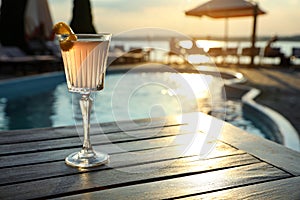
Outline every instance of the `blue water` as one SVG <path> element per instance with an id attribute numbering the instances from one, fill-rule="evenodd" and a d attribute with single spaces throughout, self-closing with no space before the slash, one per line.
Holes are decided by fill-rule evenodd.
<path id="1" fill-rule="evenodd" d="M 180 114 L 195 111 L 221 113 L 218 117 L 257 135 L 264 136 L 260 129 L 256 127 L 249 121 L 243 118 L 240 102 L 227 101 L 223 89 L 223 80 L 214 76 L 201 74 L 160 72 L 144 72 L 146 73 L 108 74 L 106 77 L 104 90 L 93 94 L 94 104 L 91 119 L 92 123 L 99 123 L 115 121 L 157 117 Z M 33 95 L 26 95 L 26 89 L 23 94 L 19 93 L 19 97 L 9 98 L 0 97 L 0 130 L 5 130 L 24 129 L 46 127 L 54 127 L 81 124 L 81 114 L 79 104 L 80 95 L 68 92 L 66 82 L 61 82 L 50 89 L 48 88 Z"/>
<path id="2" fill-rule="evenodd" d="M 242 110 L 239 102 L 226 101 L 222 95 L 222 82 L 218 82 L 217 78 L 206 76 L 202 77 L 198 74 L 192 74 L 178 75 L 162 73 L 153 73 L 151 75 L 143 73 L 138 75 L 134 73 L 122 79 L 122 74 L 109 74 L 106 78 L 105 89 L 94 96 L 94 109 L 92 117 L 92 122 L 98 123 L 122 120 L 127 120 L 171 115 L 194 111 L 201 111 L 207 114 L 214 109 L 221 113 L 218 117 L 252 133 L 262 136 L 264 136 L 260 129 L 254 126 L 251 121 L 244 119 Z M 13 89 L 2 90 L 0 94 L 5 92 L 9 95 L 18 95 L 23 93 L 27 95 L 12 99 L 4 98 L 0 95 L 0 130 L 6 130 L 73 125 L 81 122 L 81 115 L 78 103 L 79 99 L 78 95 L 69 93 L 65 83 L 58 84 L 54 86 L 45 84 L 42 90 L 39 84 L 33 85 L 29 79 L 22 87 L 17 87 Z M 124 45 L 126 51 L 133 47 L 153 48 L 155 50 L 151 54 L 152 61 L 165 61 L 165 56 L 169 49 L 169 45 L 168 41 L 161 41 L 149 40 L 147 41 L 113 40 L 111 44 L 112 49 L 115 45 Z M 280 47 L 282 51 L 286 56 L 291 55 L 292 47 L 300 47 L 300 42 L 277 41 L 273 46 Z M 209 47 L 224 47 L 225 43 L 221 41 L 210 41 L 205 40 L 198 41 L 198 45 L 208 50 Z M 229 42 L 227 47 L 238 47 L 240 52 L 243 47 L 250 46 L 250 42 Z M 267 41 L 260 41 L 255 44 L 263 48 Z M 300 64 L 299 58 L 295 64 Z M 196 85 L 200 87 L 190 87 Z"/>

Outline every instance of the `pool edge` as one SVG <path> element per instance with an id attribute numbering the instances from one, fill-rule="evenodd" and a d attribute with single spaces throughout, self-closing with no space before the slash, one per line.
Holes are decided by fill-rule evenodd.
<path id="1" fill-rule="evenodd" d="M 283 115 L 267 106 L 258 103 L 254 100 L 262 93 L 259 89 L 248 86 L 240 85 L 248 80 L 240 73 L 235 80 L 229 81 L 225 84 L 226 87 L 230 87 L 244 93 L 241 98 L 241 101 L 243 105 L 243 109 L 246 107 L 251 110 L 262 114 L 266 117 L 268 117 L 268 121 L 273 122 L 268 126 L 276 126 L 273 128 L 277 128 L 278 132 L 281 135 L 275 137 L 282 137 L 281 141 L 282 145 L 299 152 L 300 150 L 300 138 L 298 133 L 294 127 L 289 120 L 284 117 Z M 231 71 L 227 70 L 220 70 L 221 73 L 229 73 L 234 76 L 236 76 L 236 72 Z M 242 75 L 244 77 L 239 77 Z M 273 133 L 276 134 L 278 133 Z"/>

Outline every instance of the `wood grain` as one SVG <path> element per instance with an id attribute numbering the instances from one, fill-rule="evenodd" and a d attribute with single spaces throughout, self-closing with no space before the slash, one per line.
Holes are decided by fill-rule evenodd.
<path id="1" fill-rule="evenodd" d="M 300 154 L 291 150 L 258 137 L 253 136 L 229 124 L 200 113 L 191 113 L 181 116 L 175 116 L 163 118 L 116 122 L 92 125 L 92 140 L 97 151 L 104 151 L 110 155 L 110 162 L 106 165 L 89 169 L 78 169 L 67 166 L 64 162 L 65 157 L 71 153 L 80 150 L 82 143 L 77 132 L 82 127 L 64 127 L 1 132 L 0 137 L 0 199 L 46 199 L 50 198 L 87 199 L 161 199 L 165 198 L 212 199 L 216 197 L 223 199 L 231 199 L 235 196 L 252 199 L 270 199 L 282 198 L 287 195 L 293 199 L 299 196 Z M 216 145 L 210 153 L 204 157 L 199 157 L 201 150 L 199 143 L 192 145 L 196 138 L 206 138 L 209 132 L 214 134 L 215 138 L 206 142 Z M 223 125 L 221 137 L 217 137 L 219 133 L 221 125 Z M 211 123 L 217 122 L 217 126 L 211 127 Z"/>
<path id="2" fill-rule="evenodd" d="M 72 199 L 129 199 L 164 199 L 188 196 L 211 191 L 234 187 L 244 186 L 246 185 L 289 177 L 287 174 L 269 165 L 261 163 L 243 166 L 203 173 L 178 177 L 139 184 L 131 185 L 109 189 L 98 188 L 99 191 L 97 191 L 66 197 Z"/>

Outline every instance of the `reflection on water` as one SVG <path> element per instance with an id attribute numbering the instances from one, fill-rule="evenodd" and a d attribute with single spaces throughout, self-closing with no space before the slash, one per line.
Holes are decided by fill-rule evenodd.
<path id="1" fill-rule="evenodd" d="M 105 82 L 105 89 L 92 95 L 94 102 L 91 118 L 92 122 L 104 122 L 144 118 L 157 117 L 180 114 L 185 112 L 198 111 L 207 112 L 211 109 L 214 102 L 220 102 L 223 98 L 221 95 L 222 83 L 212 76 L 195 74 L 179 74 L 166 72 L 164 73 L 135 73 L 123 75 L 121 74 L 113 74 L 107 75 Z M 15 99 L 7 102 L 3 100 L 0 106 L 2 116 L 0 121 L 2 130 L 21 129 L 43 127 L 55 127 L 59 126 L 79 124 L 82 118 L 79 103 L 80 95 L 75 93 L 68 93 L 66 83 L 58 84 L 56 89 L 30 97 Z"/>
<path id="2" fill-rule="evenodd" d="M 5 114 L 2 119 L 4 123 L 2 129 L 21 129 L 34 128 L 47 127 L 52 126 L 52 121 L 49 116 L 53 116 L 52 104 L 53 106 L 54 98 L 53 91 L 48 92 L 42 95 L 37 95 L 35 96 L 16 99 L 17 100 L 6 101 L 5 106 L 1 105 L 4 107 L 3 112 Z"/>
<path id="3" fill-rule="evenodd" d="M 100 123 L 114 121 L 139 119 L 142 118 L 151 118 L 171 115 L 175 115 L 195 111 L 199 111 L 211 114 L 219 118 L 227 121 L 256 134 L 261 135 L 263 134 L 248 121 L 243 118 L 240 104 L 229 101 L 225 101 L 225 96 L 223 88 L 223 81 L 216 77 L 208 75 L 185 73 L 180 74 L 167 72 L 161 73 L 152 73 L 133 73 L 124 75 L 122 74 L 110 74 L 106 77 L 104 90 L 91 95 L 94 101 L 91 117 L 91 123 Z M 80 95 L 75 93 L 68 92 L 66 84 L 62 83 L 53 90 L 30 97 L 16 99 L 8 101 L 4 99 L 0 99 L 0 130 L 26 129 L 31 128 L 64 126 L 69 125 L 77 125 L 82 123 L 82 118 L 79 103 Z"/>

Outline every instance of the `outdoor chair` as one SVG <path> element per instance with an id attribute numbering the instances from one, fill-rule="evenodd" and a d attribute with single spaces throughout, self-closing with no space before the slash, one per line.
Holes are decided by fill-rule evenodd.
<path id="1" fill-rule="evenodd" d="M 123 45 L 114 45 L 116 46 L 111 46 L 109 50 L 108 59 L 107 64 L 108 62 L 108 65 L 112 64 L 116 64 L 125 63 L 125 59 L 123 55 L 127 53 L 126 52 L 125 49 Z"/>
<path id="2" fill-rule="evenodd" d="M 116 45 L 113 47 L 113 51 L 116 51 L 125 52 L 125 47 L 122 45 Z"/>
<path id="3" fill-rule="evenodd" d="M 18 47 L 14 46 L 1 46 L 0 52 L 1 56 L 1 62 L 19 63 L 31 63 L 35 61 L 35 57 L 33 56 L 28 55 Z"/>
<path id="4" fill-rule="evenodd" d="M 285 54 L 281 53 L 281 48 L 279 47 L 267 47 L 269 48 L 264 48 L 262 57 L 261 61 L 264 63 L 266 63 L 266 61 L 270 61 L 271 64 L 275 64 L 275 63 L 279 64 L 281 59 L 285 56 L 283 55 Z M 277 63 L 276 61 L 277 59 Z"/>
<path id="5" fill-rule="evenodd" d="M 234 63 L 233 61 L 234 58 L 236 58 L 236 62 L 235 63 L 238 63 L 239 57 L 238 52 L 238 48 L 234 47 L 231 47 L 223 49 L 224 62 L 225 61 L 226 63 L 229 59 L 230 60 L 232 61 L 229 63 Z"/>
<path id="6" fill-rule="evenodd" d="M 30 54 L 35 55 L 47 55 L 51 54 L 51 52 L 48 48 L 46 42 L 47 41 L 41 40 L 35 39 L 37 40 L 31 40 L 27 42 L 29 51 L 30 51 Z"/>
<path id="7" fill-rule="evenodd" d="M 299 58 L 300 58 L 300 47 L 293 47 L 292 50 L 292 57 Z"/>
<path id="8" fill-rule="evenodd" d="M 185 49 L 179 46 L 171 46 L 169 51 L 167 53 L 167 63 L 172 63 L 172 58 L 175 57 L 176 59 L 176 63 L 180 57 L 180 59 L 185 59 Z"/>
<path id="9" fill-rule="evenodd" d="M 36 70 L 36 68 L 38 72 L 45 71 L 46 67 L 50 65 L 51 67 L 50 71 L 56 70 L 60 70 L 60 65 L 61 59 L 51 55 L 28 55 L 22 50 L 18 47 L 14 46 L 1 46 L 0 53 L 1 57 L 0 58 L 0 62 L 2 66 L 5 66 L 12 67 L 15 72 L 21 71 L 24 75 L 28 71 L 25 69 L 31 68 L 31 70 Z M 55 66 L 55 68 L 52 67 Z"/>
<path id="10" fill-rule="evenodd" d="M 300 63 L 300 62 L 296 62 L 300 60 L 300 47 L 293 47 L 292 49 L 292 53 L 290 59 L 291 57 L 291 60 L 293 63 L 294 64 Z"/>
<path id="11" fill-rule="evenodd" d="M 61 51 L 59 45 L 52 41 L 48 41 L 45 43 L 46 47 L 50 53 L 50 54 L 55 56 L 59 58 L 63 57 L 61 55 Z"/>
<path id="12" fill-rule="evenodd" d="M 206 54 L 206 53 L 203 48 L 198 48 L 200 47 L 193 45 L 195 46 L 193 46 L 189 49 L 185 49 L 185 53 L 187 56 L 192 55 L 201 55 Z"/>
<path id="13" fill-rule="evenodd" d="M 205 63 L 209 62 L 209 58 L 207 57 L 206 53 L 203 48 L 198 47 L 195 43 L 190 49 L 185 49 L 185 59 L 190 63 Z"/>
<path id="14" fill-rule="evenodd" d="M 224 57 L 222 56 L 224 56 L 223 51 L 221 47 L 211 47 L 213 48 L 209 48 L 208 52 L 207 52 L 209 56 L 213 59 L 214 59 L 215 62 L 218 63 L 218 58 L 222 57 L 221 58 L 223 62 L 224 61 Z"/>
<path id="15" fill-rule="evenodd" d="M 127 53 L 125 54 L 124 55 L 126 62 L 127 63 L 132 63 L 141 62 L 146 60 L 145 57 L 146 55 L 142 48 L 138 47 L 131 47 Z"/>
<path id="16" fill-rule="evenodd" d="M 241 55 L 244 56 L 251 56 L 252 52 L 252 48 L 250 47 L 245 47 L 247 48 L 243 48 L 242 51 Z M 260 53 L 260 48 L 259 47 L 255 47 L 253 53 L 254 56 L 258 56 Z"/>
<path id="17" fill-rule="evenodd" d="M 244 47 L 242 50 L 241 54 L 239 56 L 239 63 L 241 63 L 241 60 L 246 57 L 249 58 L 252 56 L 252 47 Z M 253 51 L 253 55 L 255 59 L 256 56 L 260 56 L 260 54 L 261 48 L 257 47 L 255 47 Z"/>
<path id="18" fill-rule="evenodd" d="M 265 48 L 264 51 L 264 55 L 262 56 L 267 57 L 274 57 L 272 58 L 276 57 L 280 57 L 282 55 L 281 50 L 281 48 L 279 47 L 274 47 L 270 48 Z"/>
<path id="19" fill-rule="evenodd" d="M 1 73 L 5 73 L 9 72 L 16 73 L 20 73 L 25 74 L 26 72 L 25 68 L 28 66 L 32 66 L 34 63 L 35 62 L 35 58 L 33 56 L 29 56 L 19 48 L 14 46 L 1 46 L 0 51 L 0 57 Z"/>

